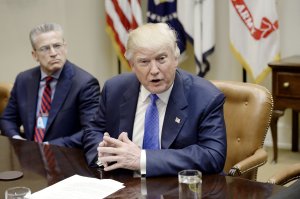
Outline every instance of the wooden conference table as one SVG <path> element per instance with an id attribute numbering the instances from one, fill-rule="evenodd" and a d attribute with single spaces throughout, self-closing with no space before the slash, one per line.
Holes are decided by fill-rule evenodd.
<path id="1" fill-rule="evenodd" d="M 177 177 L 159 177 L 142 179 L 133 177 L 132 172 L 124 170 L 119 170 L 111 172 L 105 172 L 96 168 L 89 168 L 86 164 L 82 150 L 54 146 L 50 146 L 57 162 L 56 167 L 58 171 L 54 174 L 47 174 L 45 163 L 45 158 L 41 151 L 42 145 L 34 142 L 10 139 L 0 135 L 0 171 L 18 170 L 23 172 L 23 177 L 16 180 L 6 181 L 0 181 L 0 198 L 4 198 L 4 192 L 7 188 L 15 186 L 25 186 L 30 188 L 34 192 L 42 189 L 54 183 L 76 174 L 84 176 L 99 178 L 110 178 L 122 182 L 126 187 L 108 197 L 109 198 L 158 198 L 174 198 L 178 198 L 178 186 Z M 285 187 L 246 180 L 244 179 L 218 175 L 203 175 L 202 198 L 266 198 L 279 192 Z M 147 195 L 144 195 L 144 187 L 147 191 Z"/>

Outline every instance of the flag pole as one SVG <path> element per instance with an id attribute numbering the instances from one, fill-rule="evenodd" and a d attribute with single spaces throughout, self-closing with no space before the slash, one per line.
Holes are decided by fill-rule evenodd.
<path id="1" fill-rule="evenodd" d="M 121 63 L 119 58 L 117 59 L 118 61 L 118 74 L 121 74 Z"/>

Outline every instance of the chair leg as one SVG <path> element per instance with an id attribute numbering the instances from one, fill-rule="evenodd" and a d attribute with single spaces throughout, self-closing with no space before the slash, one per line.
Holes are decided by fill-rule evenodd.
<path id="1" fill-rule="evenodd" d="M 298 124 L 299 120 L 298 122 L 299 117 L 298 112 L 294 110 L 292 110 L 292 151 L 294 152 L 298 152 L 298 132 L 299 128 Z"/>
<path id="2" fill-rule="evenodd" d="M 277 124 L 279 117 L 281 117 L 284 113 L 284 111 L 276 110 L 274 110 L 272 116 L 271 122 L 270 124 L 272 137 L 273 145 L 273 158 L 272 163 L 276 164 L 278 160 L 278 147 L 277 143 L 278 141 Z"/>

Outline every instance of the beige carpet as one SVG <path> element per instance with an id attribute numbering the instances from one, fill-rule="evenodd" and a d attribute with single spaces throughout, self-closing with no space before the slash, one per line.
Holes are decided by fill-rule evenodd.
<path id="1" fill-rule="evenodd" d="M 264 182 L 265 182 L 273 175 L 278 171 L 279 171 L 289 165 L 289 164 L 298 163 L 300 162 L 300 152 L 292 152 L 291 150 L 281 149 L 279 150 L 278 155 L 278 162 L 275 164 L 272 163 L 273 154 L 273 150 L 271 147 L 266 147 L 265 149 L 268 153 L 268 162 L 264 165 L 258 169 L 258 174 L 257 181 Z"/>

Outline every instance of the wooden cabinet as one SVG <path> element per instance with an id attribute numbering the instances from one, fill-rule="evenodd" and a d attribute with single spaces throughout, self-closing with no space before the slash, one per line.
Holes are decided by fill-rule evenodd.
<path id="1" fill-rule="evenodd" d="M 274 103 L 274 109 L 271 122 L 271 130 L 273 142 L 273 150 L 274 154 L 273 161 L 277 162 L 278 155 L 277 138 L 277 124 L 278 118 L 282 116 L 286 108 L 292 108 L 292 151 L 298 151 L 298 113 L 300 110 L 300 56 L 297 55 L 285 58 L 278 61 L 272 62 L 268 64 L 272 69 L 272 91 Z"/>

